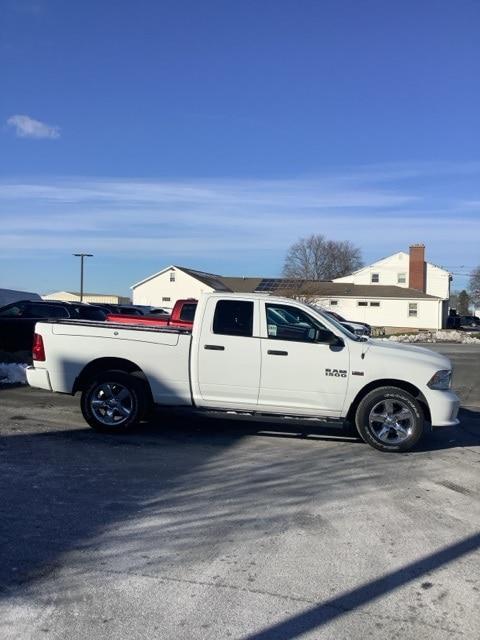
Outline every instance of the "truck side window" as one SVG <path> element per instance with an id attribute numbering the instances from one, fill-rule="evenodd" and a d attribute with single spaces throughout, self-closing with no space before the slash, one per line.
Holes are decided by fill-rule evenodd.
<path id="1" fill-rule="evenodd" d="M 183 305 L 180 315 L 180 321 L 193 322 L 196 310 L 197 302 L 193 303 L 187 303 Z"/>
<path id="2" fill-rule="evenodd" d="M 253 302 L 246 301 L 226 300 L 220 300 L 216 305 L 213 323 L 213 333 L 218 334 L 251 337 L 253 332 L 253 313 L 254 307 Z"/>
<path id="3" fill-rule="evenodd" d="M 269 338 L 274 339 L 289 340 L 303 342 L 323 342 L 331 332 L 319 321 L 311 317 L 300 309 L 286 305 L 266 304 L 267 334 Z"/>

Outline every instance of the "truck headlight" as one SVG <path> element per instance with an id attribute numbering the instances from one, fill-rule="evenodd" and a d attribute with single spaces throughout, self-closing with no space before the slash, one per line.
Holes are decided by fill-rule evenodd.
<path id="1" fill-rule="evenodd" d="M 440 370 L 435 373 L 427 384 L 430 389 L 439 390 L 448 390 L 451 385 L 452 370 Z"/>

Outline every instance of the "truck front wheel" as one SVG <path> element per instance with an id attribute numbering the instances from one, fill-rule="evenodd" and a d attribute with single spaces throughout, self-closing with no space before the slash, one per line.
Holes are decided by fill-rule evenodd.
<path id="1" fill-rule="evenodd" d="M 356 411 L 355 420 L 358 432 L 364 441 L 378 450 L 386 452 L 401 452 L 409 450 L 420 440 L 424 431 L 424 417 L 422 409 L 417 400 L 409 393 L 400 388 L 394 387 L 381 387 L 370 392 L 361 400 Z"/>
<path id="2" fill-rule="evenodd" d="M 97 374 L 85 388 L 82 393 L 81 400 L 81 408 L 83 416 L 89 425 L 98 431 L 114 433 L 127 431 L 133 428 L 141 421 L 145 414 L 148 406 L 147 395 L 143 381 L 123 371 L 106 371 Z"/>

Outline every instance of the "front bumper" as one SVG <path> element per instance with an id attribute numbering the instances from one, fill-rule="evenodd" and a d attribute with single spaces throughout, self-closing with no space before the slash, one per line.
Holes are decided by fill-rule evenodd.
<path id="1" fill-rule="evenodd" d="M 432 428 L 454 426 L 459 424 L 458 413 L 460 405 L 460 401 L 457 395 L 452 390 L 441 391 L 430 390 L 426 398 L 430 409 Z"/>
<path id="2" fill-rule="evenodd" d="M 36 368 L 33 366 L 29 366 L 26 370 L 26 375 L 29 386 L 35 387 L 47 390 L 52 391 L 52 388 L 48 372 L 46 369 Z"/>

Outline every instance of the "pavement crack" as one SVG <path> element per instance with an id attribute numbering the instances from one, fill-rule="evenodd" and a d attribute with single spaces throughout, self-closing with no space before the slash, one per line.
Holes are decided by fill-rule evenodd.
<path id="1" fill-rule="evenodd" d="M 321 607 L 345 614 L 352 613 L 362 616 L 389 622 L 408 623 L 413 621 L 408 617 L 393 616 L 376 613 L 372 611 L 362 610 L 354 606 L 350 607 L 344 607 L 332 603 L 327 600 L 323 603 L 316 600 L 298 596 L 238 585 L 218 581 L 193 579 L 162 575 L 154 575 L 142 572 L 134 571 L 122 571 L 108 570 L 101 573 L 107 573 L 115 575 L 126 575 L 154 580 L 199 586 L 230 590 L 247 593 L 255 595 L 263 595 L 305 605 Z M 464 636 L 464 633 L 456 628 L 431 623 L 415 618 L 415 623 L 423 627 L 436 630 L 441 630 L 453 635 Z"/>

